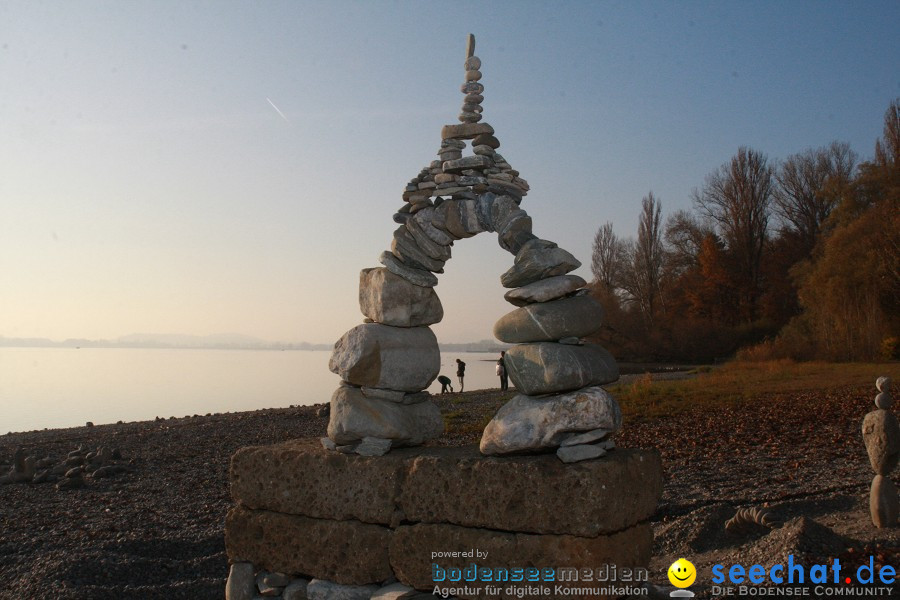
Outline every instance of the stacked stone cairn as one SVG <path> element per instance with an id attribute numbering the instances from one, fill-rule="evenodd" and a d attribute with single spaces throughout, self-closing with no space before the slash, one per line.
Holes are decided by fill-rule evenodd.
<path id="1" fill-rule="evenodd" d="M 502 277 L 504 286 L 515 288 L 504 296 L 508 301 L 520 307 L 500 318 L 494 326 L 494 336 L 501 341 L 516 345 L 506 352 L 504 362 L 509 376 L 519 393 L 498 411 L 483 433 L 479 449 L 485 454 L 508 454 L 541 452 L 554 449 L 562 462 L 572 462 L 601 457 L 615 447 L 611 436 L 622 427 L 622 416 L 617 401 L 600 386 L 619 379 L 618 367 L 612 356 L 601 346 L 585 342 L 581 339 L 599 330 L 603 315 L 602 306 L 588 294 L 582 277 L 563 274 L 580 264 L 558 248 L 536 240 L 525 245 L 525 251 L 538 246 L 545 252 L 539 255 L 546 263 L 528 267 L 517 255 L 516 265 Z"/>
<path id="2" fill-rule="evenodd" d="M 406 204 L 393 216 L 398 225 L 390 249 L 380 256 L 382 266 L 361 271 L 358 301 L 366 322 L 348 331 L 335 345 L 329 367 L 343 379 L 331 400 L 327 438 L 293 440 L 270 446 L 241 448 L 232 458 L 229 478 L 235 505 L 226 518 L 225 539 L 231 570 L 226 588 L 226 600 L 250 600 L 257 597 L 318 600 L 411 599 L 431 597 L 436 584 L 433 563 L 462 570 L 479 560 L 484 566 L 593 569 L 605 564 L 624 569 L 649 566 L 652 546 L 651 518 L 662 491 L 662 467 L 657 451 L 620 449 L 601 460 L 586 460 L 576 466 L 560 463 L 602 456 L 613 445 L 610 436 L 622 426 L 618 404 L 599 387 L 618 378 L 617 364 L 603 348 L 581 341 L 599 327 L 603 311 L 584 290 L 585 280 L 569 273 L 581 265 L 570 253 L 532 234 L 532 219 L 519 206 L 529 186 L 496 150 L 501 145 L 482 116 L 481 62 L 474 54 L 474 38 L 469 35 L 461 123 L 444 126 L 438 156 L 402 193 Z M 442 417 L 425 390 L 438 374 L 441 361 L 436 338 L 429 326 L 442 320 L 443 308 L 433 288 L 455 241 L 487 231 L 497 233 L 500 246 L 515 256 L 512 267 L 500 277 L 509 302 L 518 307 L 495 324 L 495 336 L 514 345 L 506 354 L 505 367 L 519 392 L 487 427 L 480 447 L 414 447 L 442 433 Z M 540 598 L 607 598 L 575 585 Z M 519 588 L 490 597 L 522 598 Z M 455 590 L 459 598 L 485 597 L 482 593 Z M 462 156 L 468 141 L 474 154 Z M 575 498 L 558 490 L 578 490 Z"/>
<path id="3" fill-rule="evenodd" d="M 11 465 L 0 463 L 0 484 L 25 483 L 34 484 L 55 483 L 58 490 L 65 490 L 79 488 L 86 485 L 86 477 L 94 480 L 111 477 L 131 471 L 131 466 L 119 462 L 122 457 L 120 450 L 106 447 L 101 447 L 96 450 L 88 450 L 80 447 L 68 453 L 65 458 L 55 459 L 50 457 L 38 458 L 38 454 L 26 452 L 21 446 L 15 451 Z"/>
<path id="4" fill-rule="evenodd" d="M 500 246 L 516 256 L 514 267 L 501 278 L 509 288 L 575 269 L 581 264 L 553 243 L 538 239 L 531 231 L 532 219 L 518 206 L 529 189 L 527 183 L 496 150 L 500 145 L 490 124 L 480 122 L 483 100 L 479 57 L 474 56 L 474 38 L 470 34 L 465 65 L 464 102 L 458 125 L 444 126 L 437 160 L 424 169 L 403 191 L 404 205 L 393 217 L 400 226 L 394 232 L 391 248 L 379 257 L 383 267 L 364 269 L 360 274 L 359 302 L 366 322 L 348 331 L 335 345 L 329 367 L 343 379 L 332 398 L 328 437 L 321 440 L 327 449 L 366 455 L 382 455 L 394 447 L 418 445 L 442 434 L 444 421 L 425 390 L 439 374 L 440 358 L 437 340 L 429 326 L 442 320 L 443 308 L 434 290 L 454 242 L 486 231 L 497 232 Z M 471 141 L 473 154 L 463 157 L 466 141 Z"/>
<path id="5" fill-rule="evenodd" d="M 900 513 L 900 496 L 889 475 L 896 468 L 900 457 L 900 425 L 897 418 L 890 410 L 893 403 L 891 395 L 891 379 L 887 377 L 879 377 L 876 381 L 876 387 L 879 392 L 875 399 L 876 410 L 865 415 L 862 425 L 862 433 L 871 465 L 875 473 L 870 489 L 870 511 L 873 524 L 879 528 L 897 526 Z"/>

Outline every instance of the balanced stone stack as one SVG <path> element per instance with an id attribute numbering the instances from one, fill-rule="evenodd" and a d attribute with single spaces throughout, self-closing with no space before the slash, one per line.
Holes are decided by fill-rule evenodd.
<path id="1" fill-rule="evenodd" d="M 603 318 L 603 308 L 585 289 L 586 282 L 578 276 L 565 274 L 581 265 L 570 254 L 543 240 L 533 240 L 526 243 L 516 256 L 515 264 L 501 279 L 503 286 L 513 288 L 504 298 L 519 307 L 498 320 L 494 328 L 495 338 L 516 345 L 506 352 L 504 363 L 510 378 L 520 393 L 502 407 L 485 429 L 480 446 L 484 454 L 528 453 L 556 449 L 558 457 L 566 463 L 600 457 L 615 446 L 610 436 L 621 428 L 622 418 L 618 403 L 601 386 L 619 379 L 618 367 L 612 356 L 603 347 L 581 340 L 599 329 Z"/>
<path id="2" fill-rule="evenodd" d="M 394 232 L 390 248 L 378 258 L 383 267 L 364 269 L 360 275 L 359 302 L 366 322 L 348 331 L 335 345 L 329 368 L 343 379 L 332 398 L 328 436 L 321 441 L 328 449 L 372 455 L 383 454 L 393 447 L 416 445 L 441 434 L 443 427 L 441 416 L 425 390 L 439 373 L 440 359 L 437 341 L 429 326 L 442 320 L 443 308 L 434 290 L 454 242 L 484 232 L 497 232 L 500 247 L 515 255 L 514 267 L 500 278 L 507 287 L 515 287 L 571 271 L 581 264 L 554 243 L 538 239 L 532 232 L 532 218 L 518 206 L 530 187 L 496 150 L 501 145 L 490 125 L 482 122 L 481 60 L 474 55 L 474 37 L 470 35 L 465 64 L 464 102 L 458 125 L 444 126 L 438 159 L 420 172 L 402 193 L 406 204 L 393 218 L 400 225 Z M 570 361 L 570 355 L 547 356 L 548 361 Z M 471 141 L 473 154 L 463 157 L 466 141 Z M 580 360 L 589 359 L 587 352 L 580 351 Z"/>
<path id="3" fill-rule="evenodd" d="M 893 403 L 891 395 L 891 379 L 887 377 L 879 377 L 876 382 L 876 387 L 879 392 L 875 399 L 876 410 L 866 414 L 862 424 L 862 433 L 871 465 L 876 474 L 871 484 L 870 497 L 870 511 L 873 524 L 879 528 L 896 526 L 900 515 L 900 498 L 897 490 L 890 478 L 890 474 L 896 467 L 900 458 L 900 426 L 896 417 L 890 410 Z"/>

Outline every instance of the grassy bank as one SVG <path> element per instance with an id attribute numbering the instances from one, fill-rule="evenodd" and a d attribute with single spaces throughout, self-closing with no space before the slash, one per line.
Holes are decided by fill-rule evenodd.
<path id="1" fill-rule="evenodd" d="M 617 397 L 626 417 L 630 419 L 652 418 L 675 414 L 697 407 L 718 407 L 756 400 L 764 396 L 784 394 L 827 392 L 850 387 L 871 387 L 873 400 L 876 393 L 874 383 L 877 376 L 888 375 L 900 384 L 900 363 L 828 363 L 818 362 L 798 363 L 787 360 L 762 362 L 734 362 L 718 367 L 703 367 L 696 370 L 696 377 L 682 380 L 653 380 L 649 374 L 631 383 L 611 386 L 609 390 Z"/>

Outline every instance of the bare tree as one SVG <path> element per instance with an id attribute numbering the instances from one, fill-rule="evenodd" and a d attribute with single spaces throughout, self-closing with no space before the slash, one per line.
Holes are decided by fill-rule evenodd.
<path id="1" fill-rule="evenodd" d="M 884 121 L 883 140 L 876 140 L 875 155 L 875 163 L 880 166 L 891 166 L 895 167 L 900 166 L 900 99 L 895 99 L 891 104 L 885 114 Z"/>
<path id="2" fill-rule="evenodd" d="M 672 275 L 677 276 L 691 268 L 700 266 L 699 257 L 703 240 L 715 232 L 710 225 L 702 222 L 693 214 L 684 210 L 679 210 L 667 218 L 664 237 L 668 250 L 667 254 L 668 266 Z"/>
<path id="3" fill-rule="evenodd" d="M 600 285 L 605 292 L 612 294 L 618 285 L 623 258 L 623 245 L 613 231 L 612 222 L 607 222 L 600 227 L 595 235 L 593 244 L 591 268 L 594 278 L 595 284 Z"/>
<path id="4" fill-rule="evenodd" d="M 777 185 L 773 188 L 774 211 L 780 218 L 785 229 L 796 234 L 807 253 L 811 251 L 826 219 L 848 191 L 856 164 L 857 156 L 850 148 L 849 144 L 835 141 L 829 146 L 814 150 L 810 149 L 787 158 L 775 174 Z"/>
<path id="5" fill-rule="evenodd" d="M 639 220 L 637 241 L 630 240 L 623 245 L 624 265 L 620 272 L 619 285 L 626 293 L 626 300 L 637 305 L 647 327 L 652 327 L 654 318 L 660 304 L 660 284 L 664 260 L 664 251 L 662 243 L 661 218 L 661 206 L 651 191 L 642 201 L 642 210 Z"/>
<path id="6" fill-rule="evenodd" d="M 700 213 L 713 221 L 721 234 L 740 271 L 736 276 L 743 280 L 741 285 L 742 311 L 747 319 L 755 318 L 756 301 L 760 290 L 761 259 L 766 239 L 773 184 L 773 170 L 764 154 L 745 147 L 740 147 L 732 159 L 707 176 L 703 189 L 693 193 L 693 200 Z"/>

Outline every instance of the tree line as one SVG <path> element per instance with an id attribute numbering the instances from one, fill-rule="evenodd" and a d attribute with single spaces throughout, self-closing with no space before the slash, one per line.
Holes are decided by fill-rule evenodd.
<path id="1" fill-rule="evenodd" d="M 873 158 L 863 162 L 847 143 L 835 141 L 825 147 L 805 150 L 777 162 L 756 149 L 741 146 L 730 160 L 707 175 L 702 185 L 692 192 L 692 209 L 674 212 L 663 221 L 661 201 L 652 191 L 642 199 L 636 237 L 620 238 L 609 221 L 598 228 L 592 251 L 592 292 L 606 308 L 605 325 L 595 340 L 607 346 L 619 359 L 698 362 L 730 357 L 853 360 L 897 359 L 900 349 L 900 97 L 885 112 L 883 136 L 876 141 Z"/>

